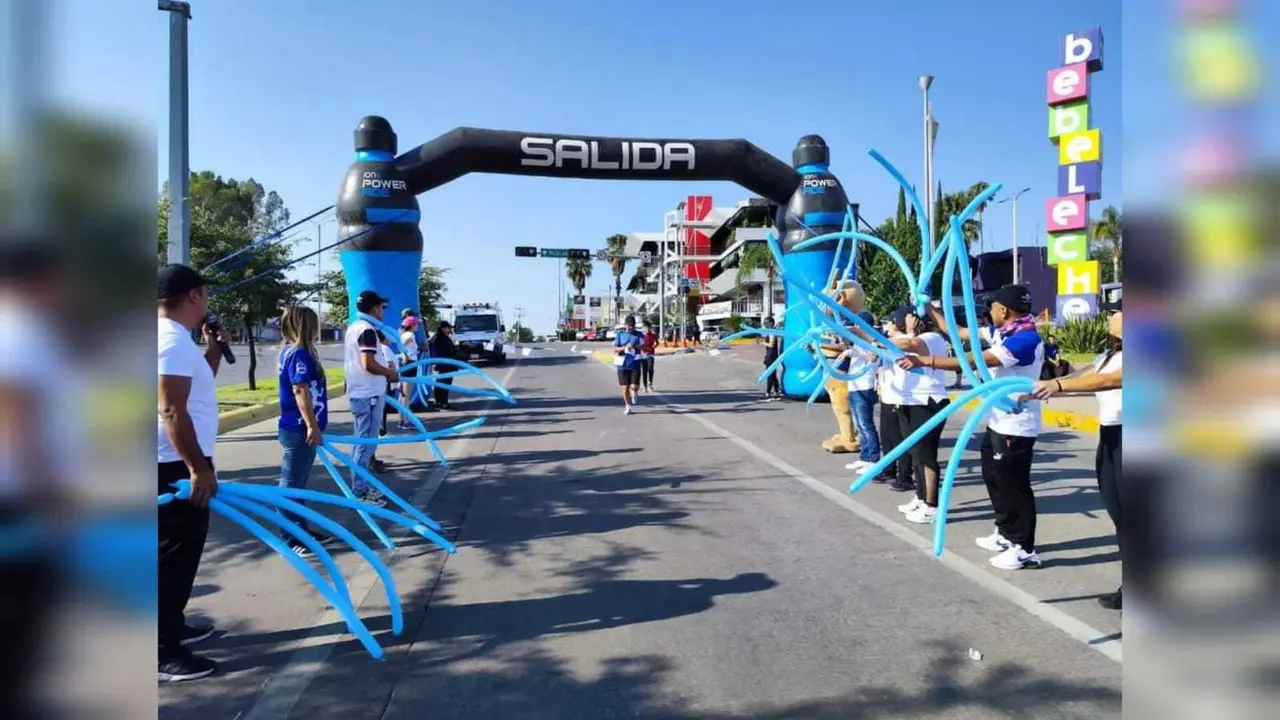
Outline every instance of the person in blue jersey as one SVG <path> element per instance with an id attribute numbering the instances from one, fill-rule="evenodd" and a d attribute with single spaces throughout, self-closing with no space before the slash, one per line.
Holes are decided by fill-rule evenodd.
<path id="1" fill-rule="evenodd" d="M 996 526 L 993 534 L 976 539 L 977 546 L 995 553 L 989 564 L 1000 569 L 1013 570 L 1041 566 L 1035 550 L 1037 513 L 1031 478 L 1034 445 L 1041 430 L 1041 402 L 1033 398 L 1008 412 L 998 408 L 991 410 L 981 448 L 982 474 L 994 512 Z M 1019 283 L 1000 287 L 990 303 L 994 329 L 980 328 L 981 340 L 990 345 L 981 357 L 994 379 L 1019 376 L 1038 383 L 1044 358 L 1042 340 L 1031 311 L 1032 303 L 1029 290 Z M 907 355 L 898 362 L 905 369 L 924 367 L 939 370 L 956 370 L 959 366 L 958 358 L 938 355 Z M 928 307 L 930 317 L 941 332 L 948 332 L 945 317 L 935 302 Z M 966 328 L 955 328 L 961 340 L 969 340 L 969 333 Z"/>
<path id="2" fill-rule="evenodd" d="M 285 345 L 280 356 L 278 386 L 281 411 L 278 420 L 278 437 L 283 450 L 279 487 L 305 489 L 327 426 L 328 412 L 326 378 L 315 344 L 319 334 L 319 320 L 314 310 L 305 306 L 290 306 L 283 312 L 280 326 Z M 286 543 L 299 556 L 310 555 L 309 549 L 293 536 L 285 536 Z M 306 519 L 285 513 L 291 520 L 309 531 Z"/>
<path id="3" fill-rule="evenodd" d="M 618 369 L 618 376 L 625 414 L 631 414 L 639 390 L 641 366 L 640 352 L 644 343 L 644 336 L 637 332 L 635 316 L 628 315 L 625 319 L 624 328 L 615 336 L 615 365 Z"/>

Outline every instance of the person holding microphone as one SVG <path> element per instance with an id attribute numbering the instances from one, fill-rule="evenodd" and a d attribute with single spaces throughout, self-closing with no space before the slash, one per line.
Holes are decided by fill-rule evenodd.
<path id="1" fill-rule="evenodd" d="M 213 635 L 213 625 L 188 625 L 184 618 L 210 526 L 208 502 L 218 493 L 218 482 L 212 460 L 219 422 L 214 378 L 219 368 L 227 338 L 224 332 L 207 324 L 209 282 L 195 270 L 179 263 L 161 267 L 158 274 L 158 493 L 174 492 L 173 482 L 190 479 L 191 499 L 172 502 L 158 507 L 158 672 L 161 683 L 204 678 L 217 670 L 214 661 L 193 654 L 187 647 Z M 200 328 L 207 346 L 202 352 L 192 338 L 192 332 Z"/>

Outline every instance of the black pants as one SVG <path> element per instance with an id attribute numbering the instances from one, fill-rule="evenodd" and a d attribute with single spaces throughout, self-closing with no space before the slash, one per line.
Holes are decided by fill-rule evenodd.
<path id="1" fill-rule="evenodd" d="M 641 383 L 646 387 L 651 387 L 653 383 L 655 358 L 651 356 L 640 359 Z"/>
<path id="2" fill-rule="evenodd" d="M 43 669 L 40 654 L 44 649 L 49 624 L 58 605 L 53 596 L 57 588 L 57 559 L 38 552 L 34 555 L 0 560 L 0 639 L 0 703 L 4 705 L 3 717 L 19 719 L 37 717 L 34 705 L 38 676 Z M 0 529 L 23 523 L 29 515 L 23 508 L 0 506 Z"/>
<path id="3" fill-rule="evenodd" d="M 781 387 L 780 378 L 784 368 L 779 367 L 766 378 L 766 395 L 781 394 Z M 776 356 L 766 355 L 764 359 L 764 365 L 766 369 L 777 360 Z"/>
<path id="4" fill-rule="evenodd" d="M 926 485 L 924 475 L 924 469 L 932 469 L 935 477 L 940 479 L 940 469 L 938 461 L 939 447 L 946 422 L 943 422 L 913 445 L 909 454 L 916 477 L 916 497 L 926 503 Z M 901 405 L 899 415 L 904 439 L 921 427 L 950 404 L 950 399 L 945 399 L 940 402 L 932 399 L 925 405 Z"/>
<path id="5" fill-rule="evenodd" d="M 996 527 L 1002 536 L 1028 553 L 1034 551 L 1037 514 L 1034 495 L 1031 485 L 1031 469 L 1035 438 L 1003 435 L 988 429 L 981 444 L 981 463 L 983 476 L 995 516 Z"/>
<path id="6" fill-rule="evenodd" d="M 449 396 L 450 392 L 447 386 L 452 385 L 453 378 L 442 378 L 436 380 L 437 385 L 433 388 L 433 393 L 436 405 L 440 407 L 448 406 L 449 402 Z"/>
<path id="7" fill-rule="evenodd" d="M 1122 511 L 1123 505 L 1120 491 L 1122 480 L 1122 442 L 1122 425 L 1104 425 L 1099 428 L 1099 441 L 1095 461 L 1099 490 L 1104 507 L 1116 529 L 1117 546 L 1123 563 L 1124 549 L 1122 525 Z"/>
<path id="8" fill-rule="evenodd" d="M 158 556 L 158 594 L 157 621 L 159 646 L 161 650 L 179 649 L 185 623 L 185 609 L 189 601 L 208 533 L 210 510 L 197 508 L 187 501 L 176 500 L 158 508 L 159 551 Z M 160 493 L 173 492 L 170 482 L 191 477 L 185 462 L 178 461 L 158 464 L 159 489 Z"/>
<path id="9" fill-rule="evenodd" d="M 880 407 L 880 435 L 882 451 L 886 454 L 901 444 L 905 437 L 903 430 L 905 421 L 899 410 L 899 406 L 886 404 L 882 400 Z M 902 480 L 912 479 L 914 465 L 910 451 L 900 456 L 896 462 L 896 471 L 893 476 Z"/>

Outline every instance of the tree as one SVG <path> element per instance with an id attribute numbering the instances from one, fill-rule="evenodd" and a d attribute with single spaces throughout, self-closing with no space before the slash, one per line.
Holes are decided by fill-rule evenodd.
<path id="1" fill-rule="evenodd" d="M 447 290 L 447 284 L 444 277 L 448 269 L 423 264 L 419 269 L 419 315 L 427 327 L 434 327 L 441 319 L 439 310 Z M 348 323 L 350 303 L 345 276 L 341 271 L 331 271 L 323 275 L 320 293 L 326 308 L 326 321 L 334 325 L 343 326 Z M 401 310 L 394 307 L 391 311 L 398 314 Z"/>
<path id="2" fill-rule="evenodd" d="M 940 241 L 950 229 L 950 221 L 953 216 L 957 216 L 979 195 L 989 187 L 988 183 L 980 182 L 972 185 L 965 190 L 944 195 L 940 193 L 938 197 L 935 223 L 936 231 L 936 238 Z M 972 246 L 981 236 L 981 221 L 977 216 L 978 212 L 982 212 L 985 208 L 986 202 L 962 226 L 962 232 L 967 246 Z"/>
<path id="3" fill-rule="evenodd" d="M 626 260 L 620 256 L 624 253 L 627 240 L 627 236 L 622 234 L 613 234 L 606 239 L 606 245 L 608 252 L 611 256 L 610 267 L 614 279 L 615 289 L 614 301 L 615 319 L 621 315 L 621 309 L 622 276 L 626 267 Z"/>
<path id="4" fill-rule="evenodd" d="M 1102 282 L 1119 282 L 1121 277 L 1122 243 L 1122 215 L 1114 206 L 1110 205 L 1103 209 L 1099 219 L 1092 223 L 1092 239 L 1095 246 L 1094 257 L 1101 261 L 1109 260 L 1110 270 L 1110 279 L 1107 279 L 1104 269 Z"/>
<path id="5" fill-rule="evenodd" d="M 566 263 L 566 275 L 577 295 L 583 295 L 587 282 L 591 276 L 593 267 L 591 259 L 575 258 L 570 258 Z"/>
<path id="6" fill-rule="evenodd" d="M 766 276 L 766 284 L 764 310 L 766 316 L 773 315 L 773 306 L 774 284 L 778 278 L 776 265 L 772 253 L 767 245 L 763 243 L 755 242 L 750 244 L 742 250 L 738 263 L 738 271 L 736 281 L 739 287 L 749 280 L 757 271 L 763 271 Z"/>
<path id="7" fill-rule="evenodd" d="M 289 224 L 290 214 L 279 195 L 253 180 L 224 179 L 209 170 L 191 174 L 189 194 L 191 261 L 196 268 L 206 268 L 238 251 L 244 251 L 206 271 L 215 284 L 209 307 L 222 318 L 225 326 L 232 330 L 239 324 L 248 342 L 248 381 L 251 389 L 256 389 L 256 336 L 262 324 L 279 314 L 283 306 L 296 298 L 303 285 L 285 278 L 284 268 L 288 266 L 293 243 L 276 241 L 254 244 L 257 239 L 281 230 Z M 158 201 L 157 215 L 159 235 L 158 249 L 162 257 L 167 253 L 168 188 L 167 182 Z"/>

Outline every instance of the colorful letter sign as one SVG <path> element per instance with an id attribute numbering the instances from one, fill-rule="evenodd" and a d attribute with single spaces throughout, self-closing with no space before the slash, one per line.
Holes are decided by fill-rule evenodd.
<path id="1" fill-rule="evenodd" d="M 1100 27 L 1066 34 L 1060 41 L 1057 56 L 1060 66 L 1047 72 L 1046 95 L 1049 125 L 1048 135 L 1058 152 L 1057 196 L 1046 201 L 1045 212 L 1048 263 L 1058 268 L 1056 316 L 1059 321 L 1097 315 L 1100 280 L 1099 264 L 1088 257 L 1090 225 L 1088 203 L 1101 197 L 1102 140 L 1100 129 L 1090 127 L 1090 74 L 1103 68 L 1103 41 Z"/>
<path id="2" fill-rule="evenodd" d="M 1052 70 L 1047 73 L 1047 101 L 1049 105 L 1056 105 L 1088 97 L 1088 76 L 1087 67 L 1084 63 L 1080 63 Z"/>
<path id="3" fill-rule="evenodd" d="M 1081 195 L 1051 198 L 1046 201 L 1045 214 L 1045 226 L 1050 233 L 1081 230 L 1087 227 L 1087 201 L 1085 196 Z"/>
<path id="4" fill-rule="evenodd" d="M 1088 162 L 1075 164 L 1059 166 L 1058 173 L 1057 193 L 1061 196 L 1083 194 L 1090 200 L 1098 199 L 1101 194 L 1101 162 Z"/>

